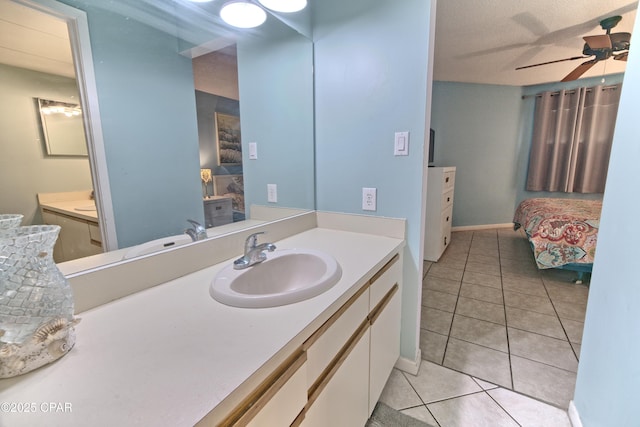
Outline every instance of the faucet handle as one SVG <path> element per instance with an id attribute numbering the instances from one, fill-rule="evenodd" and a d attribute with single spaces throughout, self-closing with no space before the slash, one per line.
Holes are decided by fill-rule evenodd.
<path id="1" fill-rule="evenodd" d="M 258 236 L 266 233 L 263 231 L 261 232 L 257 232 L 252 234 L 248 236 L 245 242 L 245 251 L 254 248 L 257 244 L 257 240 Z"/>
<path id="2" fill-rule="evenodd" d="M 196 221 L 191 219 L 187 219 L 187 222 L 191 223 L 195 229 L 196 231 L 200 231 L 200 229 L 204 229 L 204 228 L 201 224 Z"/>

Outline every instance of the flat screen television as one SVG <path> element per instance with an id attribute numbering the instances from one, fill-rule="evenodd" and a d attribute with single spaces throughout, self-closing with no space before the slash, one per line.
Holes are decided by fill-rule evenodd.
<path id="1" fill-rule="evenodd" d="M 435 133 L 434 129 L 430 129 L 430 135 L 428 153 L 428 165 L 432 165 L 434 162 L 434 151 L 435 137 Z"/>

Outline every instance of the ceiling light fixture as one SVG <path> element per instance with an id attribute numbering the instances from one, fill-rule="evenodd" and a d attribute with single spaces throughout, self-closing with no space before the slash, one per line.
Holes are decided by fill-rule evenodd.
<path id="1" fill-rule="evenodd" d="M 266 13 L 263 9 L 256 5 L 247 1 L 239 0 L 226 3 L 220 11 L 220 17 L 228 24 L 238 28 L 254 28 L 264 23 L 267 17 Z"/>
<path id="2" fill-rule="evenodd" d="M 278 12 L 288 13 L 297 12 L 305 8 L 307 4 L 307 0 L 258 0 L 260 4 L 267 8 L 272 10 Z"/>

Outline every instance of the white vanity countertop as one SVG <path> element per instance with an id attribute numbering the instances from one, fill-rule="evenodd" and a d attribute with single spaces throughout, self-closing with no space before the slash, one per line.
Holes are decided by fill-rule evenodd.
<path id="1" fill-rule="evenodd" d="M 326 229 L 316 228 L 276 242 L 278 249 L 305 248 L 321 250 L 332 254 L 342 266 L 342 278 L 332 289 L 307 301 L 280 307 L 260 309 L 243 309 L 226 306 L 212 299 L 209 294 L 210 281 L 228 262 L 219 264 L 85 312 L 79 315 L 83 320 L 76 326 L 77 342 L 75 348 L 60 360 L 23 376 L 0 380 L 0 426 L 191 426 L 199 421 L 273 356 L 286 346 L 298 345 L 318 327 L 372 275 L 405 244 L 400 239 Z M 24 413 L 26 403 L 36 412 Z"/>
<path id="2" fill-rule="evenodd" d="M 97 210 L 88 210 L 89 207 L 95 206 L 95 201 L 90 199 L 82 199 L 80 200 L 69 200 L 57 201 L 41 202 L 39 206 L 53 211 L 67 215 L 94 222 L 98 220 Z"/>

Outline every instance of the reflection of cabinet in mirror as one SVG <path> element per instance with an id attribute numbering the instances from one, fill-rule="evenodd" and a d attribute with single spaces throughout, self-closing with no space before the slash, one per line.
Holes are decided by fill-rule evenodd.
<path id="1" fill-rule="evenodd" d="M 233 217 L 232 200 L 230 197 L 220 196 L 214 196 L 203 200 L 205 217 L 205 227 L 208 228 L 227 224 L 233 222 Z"/>
<path id="2" fill-rule="evenodd" d="M 101 253 L 103 252 L 101 235 L 98 223 L 97 213 L 94 200 L 90 198 L 91 191 L 84 191 L 80 192 L 52 193 L 39 193 L 38 198 L 44 224 L 58 225 L 62 228 L 54 248 L 54 261 L 58 263 Z"/>

